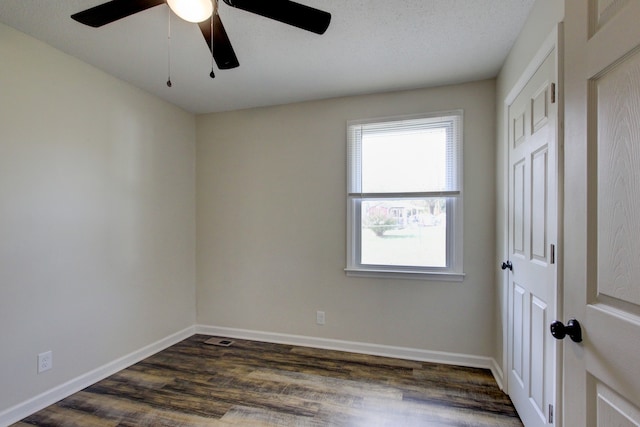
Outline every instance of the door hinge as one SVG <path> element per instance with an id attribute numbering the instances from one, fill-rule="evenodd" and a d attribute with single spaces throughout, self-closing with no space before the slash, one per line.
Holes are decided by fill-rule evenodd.
<path id="1" fill-rule="evenodd" d="M 552 404 L 549 404 L 549 416 L 548 414 L 549 419 L 549 423 L 551 424 L 553 423 L 554 413 L 553 414 L 554 408 Z"/>
<path id="2" fill-rule="evenodd" d="M 550 264 L 555 264 L 555 246 L 556 245 L 552 244 L 550 246 Z"/>
<path id="3" fill-rule="evenodd" d="M 556 85 L 555 83 L 551 83 L 551 103 L 555 103 L 556 101 Z"/>

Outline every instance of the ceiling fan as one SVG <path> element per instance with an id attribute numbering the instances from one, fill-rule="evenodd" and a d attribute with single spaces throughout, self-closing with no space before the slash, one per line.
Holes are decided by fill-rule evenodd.
<path id="1" fill-rule="evenodd" d="M 192 22 L 197 23 L 219 69 L 230 69 L 240 66 L 223 25 L 217 12 L 217 0 L 113 0 L 71 15 L 71 18 L 83 24 L 93 27 L 99 27 L 156 6 L 167 3 L 172 10 L 183 19 Z M 327 29 L 331 19 L 330 13 L 288 0 L 222 0 L 229 6 L 240 9 L 309 31 L 318 34 L 323 34 Z M 214 8 L 212 1 L 216 3 Z"/>

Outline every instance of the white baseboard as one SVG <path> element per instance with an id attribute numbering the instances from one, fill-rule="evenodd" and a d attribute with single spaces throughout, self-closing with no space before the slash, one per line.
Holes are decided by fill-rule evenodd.
<path id="1" fill-rule="evenodd" d="M 200 334 L 230 338 L 243 339 L 267 342 L 350 352 L 419 361 L 488 369 L 491 371 L 499 386 L 502 390 L 502 371 L 494 358 L 456 353 L 452 353 L 366 343 L 304 336 L 274 333 L 259 331 L 202 325 L 195 325 L 196 333 Z"/>
<path id="2" fill-rule="evenodd" d="M 52 404 L 97 382 L 150 356 L 193 335 L 195 331 L 195 326 L 191 326 L 122 357 L 53 388 L 8 409 L 0 413 L 0 426 L 6 426 L 16 422 Z"/>
<path id="3" fill-rule="evenodd" d="M 259 331 L 201 325 L 195 325 L 182 330 L 62 384 L 0 413 L 0 426 L 8 426 L 56 402 L 140 361 L 197 333 L 207 335 L 310 347 L 419 361 L 489 369 L 502 390 L 503 373 L 495 359 L 488 357 L 426 350 L 323 338 L 265 332 Z"/>
<path id="4" fill-rule="evenodd" d="M 498 364 L 496 360 L 492 358 L 492 362 L 491 371 L 500 389 L 504 391 L 503 372 L 501 368 Z"/>

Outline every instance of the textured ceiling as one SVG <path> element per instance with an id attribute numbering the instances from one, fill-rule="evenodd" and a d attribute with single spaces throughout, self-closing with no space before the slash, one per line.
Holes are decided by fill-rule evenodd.
<path id="1" fill-rule="evenodd" d="M 84 26 L 70 19 L 71 14 L 105 2 L 105 0 L 0 0 L 0 21 L 191 112 L 204 113 L 333 97 L 435 86 L 495 77 L 526 18 L 534 0 L 299 0 L 299 2 L 332 13 L 332 21 L 325 35 L 317 35 L 230 7 L 220 1 L 219 12 L 240 63 L 239 69 L 216 70 L 216 79 L 210 79 L 211 57 L 197 25 L 184 22 L 174 16 L 171 22 L 171 89 L 166 86 L 168 71 L 167 27 L 169 10 L 166 5 L 161 5 L 97 29 Z"/>

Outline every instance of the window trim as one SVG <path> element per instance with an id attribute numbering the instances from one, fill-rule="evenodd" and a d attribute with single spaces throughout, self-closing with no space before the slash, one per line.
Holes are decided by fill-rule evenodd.
<path id="1" fill-rule="evenodd" d="M 362 277 L 410 279 L 436 281 L 464 281 L 463 266 L 463 140 L 464 116 L 462 110 L 449 110 L 432 113 L 348 121 L 347 129 L 347 259 L 345 271 L 347 276 Z M 458 185 L 455 191 L 437 191 L 413 193 L 374 193 L 350 192 L 352 184 L 355 175 L 361 167 L 360 160 L 353 151 L 358 149 L 351 140 L 356 133 L 355 127 L 370 124 L 379 124 L 420 119 L 445 119 L 451 117 L 452 125 L 455 120 L 458 126 L 453 125 L 457 146 L 455 175 Z M 398 266 L 394 265 L 369 265 L 360 263 L 361 227 L 360 222 L 362 201 L 369 199 L 411 198 L 447 197 L 447 267 Z"/>

